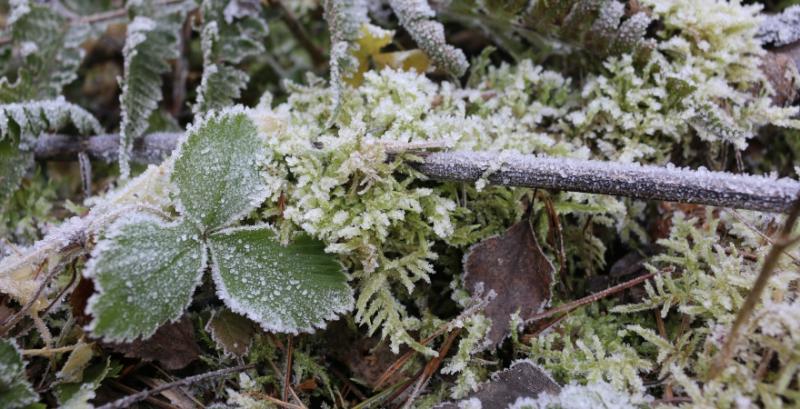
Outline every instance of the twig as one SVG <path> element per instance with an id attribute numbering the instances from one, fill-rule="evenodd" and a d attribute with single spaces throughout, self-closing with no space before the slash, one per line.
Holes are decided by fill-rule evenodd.
<path id="1" fill-rule="evenodd" d="M 439 367 L 449 351 L 454 341 L 462 330 L 459 328 L 451 332 L 445 340 L 437 356 L 433 358 L 426 364 L 425 369 L 419 378 L 414 388 L 410 394 L 403 407 L 405 409 L 410 408 L 414 401 L 427 383 Z"/>
<path id="2" fill-rule="evenodd" d="M 782 229 L 764 260 L 761 270 L 755 281 L 751 290 L 739 311 L 724 344 L 715 357 L 708 374 L 708 379 L 713 379 L 720 375 L 731 358 L 741 333 L 742 327 L 749 319 L 758 303 L 761 299 L 774 270 L 777 266 L 782 254 L 792 245 L 797 242 L 797 238 L 792 239 L 791 234 L 794 226 L 800 214 L 800 200 L 797 200 L 793 205 Z"/>
<path id="3" fill-rule="evenodd" d="M 534 315 L 526 319 L 526 321 L 535 321 L 547 318 L 559 313 L 568 312 L 585 305 L 590 304 L 608 296 L 640 284 L 647 280 L 652 278 L 661 273 L 661 271 L 646 274 L 628 281 L 599 292 L 545 311 Z"/>
<path id="4" fill-rule="evenodd" d="M 63 347 L 55 348 L 28 349 L 21 351 L 22 355 L 27 356 L 40 356 L 49 357 L 53 355 L 61 353 L 70 352 L 76 348 L 77 344 Z"/>
<path id="5" fill-rule="evenodd" d="M 567 272 L 564 240 L 563 233 L 558 214 L 556 210 L 552 199 L 549 195 L 545 195 L 544 200 L 545 207 L 553 230 L 554 246 L 556 249 L 556 254 L 559 265 L 559 274 L 563 288 L 568 293 L 572 292 L 571 286 Z"/>
<path id="6" fill-rule="evenodd" d="M 255 367 L 255 363 L 223 369 L 189 377 L 176 381 L 164 384 L 152 389 L 145 390 L 98 407 L 97 409 L 120 409 L 129 407 L 135 403 L 146 399 L 152 395 L 180 386 L 184 386 L 199 382 L 207 379 L 225 376 L 231 374 L 241 372 Z"/>
<path id="7" fill-rule="evenodd" d="M 486 178 L 494 185 L 540 188 L 630 197 L 645 200 L 659 200 L 775 212 L 786 212 L 800 192 L 800 182 L 789 179 L 772 179 L 767 177 L 644 165 L 612 163 L 602 161 L 547 157 L 533 155 L 507 154 L 500 168 Z M 440 152 L 425 155 L 422 162 L 412 164 L 416 169 L 432 179 L 474 182 L 481 178 L 498 158 L 497 152 Z M 35 157 L 40 160 L 73 160 L 79 151 L 85 150 L 91 157 L 110 162 L 115 161 L 118 148 L 118 135 L 111 134 L 96 136 L 81 140 L 61 135 L 47 135 L 39 139 L 35 148 Z M 181 137 L 181 133 L 154 133 L 140 139 L 134 147 L 133 161 L 141 163 L 158 163 L 172 151 Z"/>
<path id="8" fill-rule="evenodd" d="M 323 52 L 313 43 L 302 24 L 301 25 L 291 11 L 284 6 L 280 0 L 275 0 L 271 1 L 268 1 L 269 5 L 281 12 L 281 18 L 289 30 L 303 48 L 305 48 L 309 55 L 315 67 L 319 67 L 325 65 L 327 60 Z"/>
<path id="9" fill-rule="evenodd" d="M 293 339 L 292 335 L 288 335 L 287 338 L 286 363 L 284 374 L 284 382 L 282 395 L 281 397 L 283 401 L 288 401 L 289 394 L 289 390 L 291 387 L 291 378 L 293 351 Z"/>

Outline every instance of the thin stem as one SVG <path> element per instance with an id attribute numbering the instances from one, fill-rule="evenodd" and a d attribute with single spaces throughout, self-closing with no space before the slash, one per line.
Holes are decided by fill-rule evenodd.
<path id="1" fill-rule="evenodd" d="M 135 403 L 146 399 L 151 396 L 176 387 L 185 386 L 208 379 L 226 376 L 232 374 L 244 371 L 255 367 L 255 363 L 223 369 L 189 377 L 161 385 L 157 387 L 139 392 L 98 407 L 97 409 L 120 409 L 129 407 Z"/>
<path id="2" fill-rule="evenodd" d="M 760 272 L 755 281 L 751 290 L 739 311 L 723 346 L 716 355 L 708 374 L 708 379 L 714 379 L 720 375 L 730 360 L 741 335 L 742 328 L 752 315 L 765 290 L 772 275 L 783 253 L 798 240 L 790 238 L 793 228 L 800 215 L 800 199 L 795 201 L 785 222 L 778 238 L 772 246 L 765 258 Z"/>
<path id="3" fill-rule="evenodd" d="M 61 353 L 70 352 L 76 348 L 77 344 L 63 347 L 53 348 L 29 349 L 23 350 L 21 351 L 22 355 L 27 356 L 40 356 L 49 357 Z"/>

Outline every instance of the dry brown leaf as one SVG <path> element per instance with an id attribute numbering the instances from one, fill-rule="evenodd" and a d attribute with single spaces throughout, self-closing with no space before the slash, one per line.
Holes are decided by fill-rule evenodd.
<path id="1" fill-rule="evenodd" d="M 168 370 L 177 370 L 185 367 L 198 358 L 201 351 L 195 339 L 193 326 L 188 316 L 184 316 L 178 321 L 164 325 L 157 330 L 153 336 L 143 341 L 139 339 L 131 343 L 119 344 L 103 344 L 115 351 L 121 353 L 130 358 L 137 358 L 147 361 L 155 361 Z"/>
<path id="2" fill-rule="evenodd" d="M 496 372 L 491 375 L 491 380 L 479 385 L 476 391 L 468 395 L 461 402 L 449 402 L 437 405 L 435 409 L 457 409 L 463 407 L 460 403 L 474 399 L 480 400 L 482 408 L 505 408 L 512 404 L 520 397 L 536 398 L 540 393 L 558 394 L 561 387 L 541 368 L 529 360 L 520 360 L 511 364 L 508 369 Z"/>
<path id="3" fill-rule="evenodd" d="M 514 225 L 501 235 L 489 238 L 471 247 L 465 257 L 464 266 L 464 286 L 475 299 L 489 297 L 489 302 L 483 311 L 492 321 L 492 326 L 487 337 L 487 347 L 497 347 L 510 332 L 511 315 L 517 312 L 522 319 L 540 312 L 548 305 L 551 298 L 551 288 L 553 283 L 554 267 L 543 253 L 533 233 L 528 220 L 524 219 Z"/>
<path id="4" fill-rule="evenodd" d="M 223 350 L 225 354 L 233 356 L 240 357 L 248 353 L 255 333 L 255 328 L 250 320 L 227 309 L 223 309 L 215 312 L 209 320 L 205 328 L 219 348 Z"/>

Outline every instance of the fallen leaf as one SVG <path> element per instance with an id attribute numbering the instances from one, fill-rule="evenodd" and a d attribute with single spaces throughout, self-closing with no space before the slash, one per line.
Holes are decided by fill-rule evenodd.
<path id="1" fill-rule="evenodd" d="M 214 313 L 208 322 L 205 328 L 219 348 L 223 350 L 225 354 L 233 356 L 240 357 L 248 353 L 255 333 L 255 328 L 250 320 L 227 309 L 223 309 Z"/>
<path id="2" fill-rule="evenodd" d="M 775 92 L 772 96 L 772 103 L 778 106 L 786 106 L 791 104 L 796 98 L 798 94 L 797 89 L 798 85 L 793 74 L 797 69 L 795 62 L 789 55 L 775 52 L 766 52 L 762 58 L 762 62 L 760 67 Z"/>
<path id="3" fill-rule="evenodd" d="M 386 342 L 381 342 L 380 337 L 367 337 L 360 333 L 349 328 L 343 319 L 332 324 L 326 331 L 325 338 L 332 358 L 346 366 L 349 370 L 356 382 L 373 388 L 384 373 L 393 363 L 409 349 L 401 348 L 399 355 L 392 353 Z M 397 380 L 394 375 L 390 380 Z"/>
<path id="4" fill-rule="evenodd" d="M 511 315 L 519 311 L 519 317 L 524 318 L 540 312 L 549 304 L 553 282 L 554 268 L 552 264 L 543 253 L 533 233 L 527 218 L 515 224 L 501 235 L 488 238 L 470 248 L 465 257 L 463 278 L 465 287 L 475 299 L 489 297 L 489 302 L 482 312 L 493 321 L 487 337 L 487 347 L 497 347 L 510 332 Z"/>
<path id="5" fill-rule="evenodd" d="M 190 319 L 184 315 L 180 320 L 162 326 L 155 332 L 153 336 L 143 341 L 138 339 L 130 343 L 104 344 L 117 352 L 122 353 L 129 358 L 137 358 L 147 361 L 156 361 L 168 370 L 175 370 L 183 368 L 198 358 L 201 351 L 195 339 L 193 326 Z"/>
<path id="6" fill-rule="evenodd" d="M 476 399 L 482 404 L 478 407 L 489 408 L 505 408 L 512 404 L 520 397 L 536 398 L 540 393 L 558 394 L 561 387 L 541 368 L 529 360 L 517 360 L 508 369 L 496 372 L 491 375 L 491 380 L 479 385 L 476 391 L 468 395 L 459 402 L 448 402 L 435 406 L 436 409 L 458 409 L 466 406 L 466 401 L 472 403 Z"/>

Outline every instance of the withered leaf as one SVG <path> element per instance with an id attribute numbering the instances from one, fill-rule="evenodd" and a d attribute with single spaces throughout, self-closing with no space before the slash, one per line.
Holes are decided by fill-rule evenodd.
<path id="1" fill-rule="evenodd" d="M 185 367 L 198 358 L 201 352 L 195 338 L 193 324 L 185 314 L 180 320 L 162 326 L 155 332 L 153 336 L 143 341 L 138 339 L 130 343 L 104 344 L 117 352 L 122 353 L 129 358 L 137 358 L 147 361 L 155 361 L 168 370 L 177 370 Z"/>
<path id="2" fill-rule="evenodd" d="M 255 332 L 252 321 L 227 309 L 223 309 L 214 313 L 206 325 L 205 328 L 219 348 L 223 350 L 225 354 L 240 357 L 244 355 L 249 351 Z"/>
<path id="3" fill-rule="evenodd" d="M 483 408 L 505 408 L 512 404 L 520 397 L 528 397 L 535 398 L 541 393 L 558 394 L 561 387 L 542 369 L 529 360 L 520 360 L 511 364 L 508 369 L 496 372 L 491 375 L 491 380 L 479 385 L 476 391 L 466 396 L 461 402 L 476 399 L 480 401 Z M 461 407 L 458 402 L 447 402 L 436 406 L 435 409 L 457 409 Z"/>
<path id="4" fill-rule="evenodd" d="M 509 333 L 511 316 L 517 311 L 522 319 L 540 312 L 550 301 L 553 281 L 554 267 L 543 253 L 534 235 L 528 220 L 525 219 L 515 224 L 500 236 L 490 237 L 471 247 L 465 257 L 463 278 L 465 287 L 474 298 L 482 298 L 494 293 L 484 310 L 484 314 L 493 321 L 487 339 L 487 347 L 497 347 Z"/>

